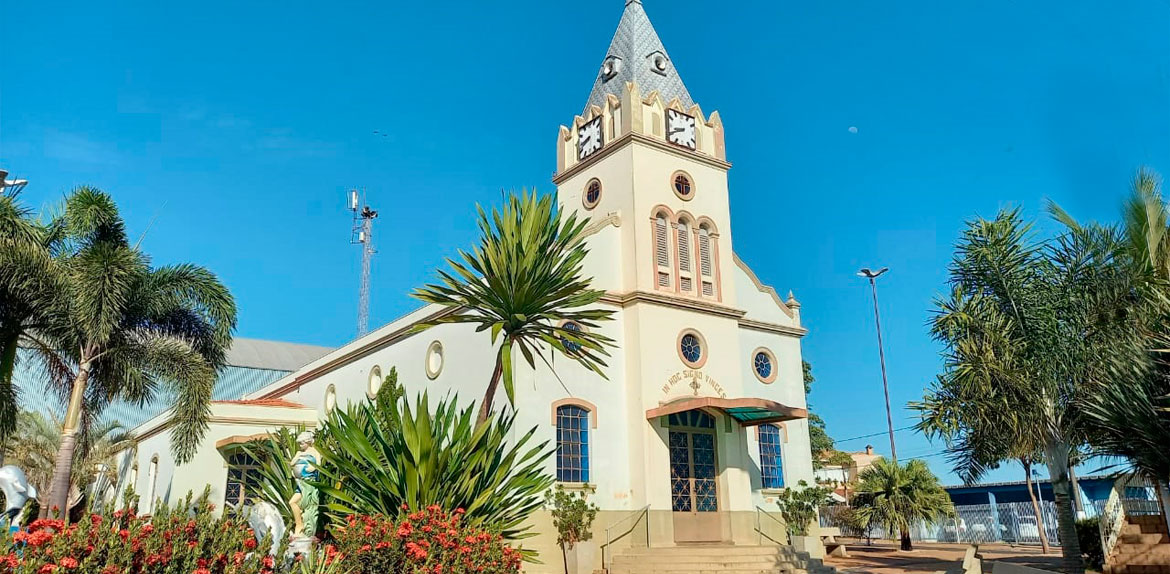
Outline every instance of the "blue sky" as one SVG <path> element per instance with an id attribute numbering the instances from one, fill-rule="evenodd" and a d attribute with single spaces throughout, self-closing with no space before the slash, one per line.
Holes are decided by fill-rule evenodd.
<path id="1" fill-rule="evenodd" d="M 355 331 L 358 253 L 350 244 L 343 190 L 360 185 L 380 212 L 371 323 L 383 324 L 414 307 L 408 290 L 432 278 L 443 258 L 474 240 L 473 204 L 498 200 L 501 190 L 528 186 L 551 192 L 556 129 L 581 109 L 621 12 L 622 2 L 320 2 L 58 3 L 7 0 L 0 64 L 0 165 L 32 181 L 24 197 L 37 206 L 58 200 L 74 184 L 93 183 L 116 195 L 131 226 L 158 263 L 194 261 L 219 272 L 239 299 L 241 335 L 339 346 Z M 941 364 L 925 328 L 933 297 L 942 290 L 952 246 L 963 220 L 1017 204 L 1040 218 L 1043 199 L 1051 197 L 1081 219 L 1113 220 L 1138 165 L 1170 173 L 1170 4 L 1165 0 L 1114 2 L 1036 0 L 735 2 L 645 0 L 646 8 L 691 94 L 706 112 L 719 109 L 726 125 L 735 249 L 768 284 L 797 294 L 809 333 L 802 348 L 818 379 L 811 400 L 838 439 L 885 430 L 869 287 L 853 274 L 861 266 L 890 266 L 879 284 L 896 427 L 911 424 L 904 403 L 918 398 Z M 898 433 L 900 458 L 922 456 L 952 484 L 940 447 L 907 431 Z M 845 449 L 888 448 L 884 435 L 842 443 Z M 1018 469 L 1001 469 L 989 478 L 1020 480 Z"/>

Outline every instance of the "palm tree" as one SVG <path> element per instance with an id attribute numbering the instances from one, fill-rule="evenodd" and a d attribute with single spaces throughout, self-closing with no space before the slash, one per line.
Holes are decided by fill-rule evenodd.
<path id="1" fill-rule="evenodd" d="M 61 442 L 55 461 L 48 508 L 66 508 L 72 465 L 85 418 L 94 416 L 110 401 L 120 399 L 143 404 L 164 387 L 174 393 L 172 450 L 178 463 L 189 461 L 207 427 L 210 400 L 218 369 L 222 367 L 235 324 L 236 308 L 228 289 L 208 270 L 191 264 L 151 267 L 149 258 L 128 240 L 123 221 L 111 197 L 95 188 L 79 187 L 68 196 L 60 223 L 64 236 L 61 248 L 42 273 L 55 278 L 62 287 L 50 303 L 45 324 L 36 328 L 36 335 L 72 369 L 61 391 L 67 399 Z"/>
<path id="2" fill-rule="evenodd" d="M 854 510 L 864 526 L 881 525 L 887 533 L 898 532 L 908 533 L 911 527 L 920 523 L 933 523 L 945 517 L 952 516 L 954 512 L 949 496 L 939 483 L 937 478 L 922 460 L 912 460 L 903 466 L 880 457 L 860 473 L 854 499 Z M 913 549 L 909 536 L 902 534 L 901 549 L 907 551 Z"/>
<path id="3" fill-rule="evenodd" d="M 1002 462 L 1013 460 L 1020 462 L 1024 470 L 1025 480 L 1039 532 L 1041 547 L 1044 554 L 1049 553 L 1049 544 L 1039 503 L 1032 487 L 1032 467 L 1040 457 L 1041 448 L 1032 435 L 1021 436 L 1012 434 L 1009 427 L 999 423 L 1000 413 L 1012 407 L 1001 396 L 982 393 L 978 387 L 966 385 L 954 380 L 955 372 L 949 371 L 939 377 L 927 392 L 923 401 L 910 403 L 910 408 L 920 412 L 921 419 L 915 428 L 929 439 L 940 438 L 945 442 L 947 455 L 955 473 L 967 484 L 977 483 L 989 470 L 997 468 Z M 980 333 L 967 333 L 973 337 L 980 337 Z"/>
<path id="4" fill-rule="evenodd" d="M 46 321 L 52 303 L 62 290 L 61 276 L 46 271 L 52 269 L 52 254 L 61 239 L 60 227 L 52 224 L 44 225 L 33 217 L 32 213 L 13 197 L 0 194 L 0 440 L 14 431 L 17 426 L 18 403 L 13 378 L 18 361 L 23 358 L 41 362 L 46 368 L 45 373 L 51 381 L 60 381 L 65 372 L 55 356 L 33 332 Z M 22 347 L 33 352 L 20 353 Z"/>
<path id="5" fill-rule="evenodd" d="M 22 468 L 32 485 L 45 485 L 51 480 L 56 456 L 62 441 L 62 425 L 60 420 L 37 412 L 21 411 L 18 416 L 17 430 L 5 442 L 3 450 L 7 461 Z M 93 483 L 102 466 L 113 466 L 117 453 L 133 446 L 136 438 L 117 421 L 102 421 L 84 428 L 74 458 L 70 483 L 70 508 L 84 496 L 86 487 Z"/>
<path id="6" fill-rule="evenodd" d="M 951 297 L 940 301 L 933 323 L 934 336 L 945 346 L 946 371 L 924 402 L 940 397 L 940 390 L 960 398 L 978 397 L 986 406 L 960 400 L 949 415 L 957 433 L 977 431 L 998 424 L 1003 435 L 1040 448 L 1054 485 L 1065 572 L 1078 574 L 1085 570 L 1076 537 L 1070 489 L 1070 456 L 1086 439 L 1078 404 L 1102 384 L 1142 377 L 1148 363 L 1144 324 L 1151 320 L 1148 314 L 1134 311 L 1151 298 L 1148 279 L 1130 255 L 1123 235 L 1115 229 L 1101 226 L 1072 226 L 1051 242 L 1036 242 L 1018 210 L 1006 210 L 990 221 L 979 219 L 970 222 L 959 243 L 950 271 Z"/>
<path id="7" fill-rule="evenodd" d="M 459 250 L 459 261 L 448 259 L 452 272 L 440 271 L 441 284 L 427 285 L 415 291 L 414 296 L 426 302 L 451 307 L 454 312 L 420 326 L 421 330 L 444 323 L 469 323 L 477 325 L 477 331 L 489 331 L 493 345 L 500 341 L 495 364 L 477 419 L 480 425 L 490 418 L 494 396 L 501 381 L 510 403 L 514 404 L 513 351 L 517 347 L 530 367 L 535 367 L 536 356 L 551 368 L 550 359 L 543 354 L 548 348 L 603 376 L 604 359 L 613 343 L 610 338 L 588 329 L 597 329 L 598 322 L 610 319 L 613 311 L 587 308 L 599 302 L 604 292 L 590 288 L 591 279 L 582 277 L 582 263 L 588 252 L 584 242 L 587 219 L 578 220 L 575 213 L 564 219 L 554 203 L 554 196 L 525 192 L 510 195 L 502 209 L 493 209 L 490 214 L 478 207 L 480 242 L 471 252 Z"/>

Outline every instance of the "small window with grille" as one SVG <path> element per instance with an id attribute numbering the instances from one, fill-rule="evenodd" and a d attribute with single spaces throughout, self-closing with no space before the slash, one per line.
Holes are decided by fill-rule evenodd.
<path id="1" fill-rule="evenodd" d="M 589 483 L 589 411 L 578 405 L 562 405 L 556 409 L 557 455 L 557 480 L 561 482 L 580 483 Z"/>
<path id="2" fill-rule="evenodd" d="M 784 488 L 781 447 L 781 430 L 776 426 L 769 423 L 758 426 L 759 434 L 760 462 L 763 487 L 769 489 Z"/>

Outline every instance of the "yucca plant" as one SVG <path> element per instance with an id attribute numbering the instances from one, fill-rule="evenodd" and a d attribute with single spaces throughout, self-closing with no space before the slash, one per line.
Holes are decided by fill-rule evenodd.
<path id="1" fill-rule="evenodd" d="M 584 242 L 587 219 L 578 219 L 575 213 L 563 219 L 553 196 L 526 192 L 510 195 L 502 208 L 486 212 L 481 206 L 478 210 L 481 240 L 471 252 L 460 250 L 458 260 L 447 259 L 452 271 L 439 271 L 441 284 L 427 285 L 415 291 L 414 296 L 426 302 L 454 308 L 452 313 L 419 325 L 419 330 L 446 323 L 469 323 L 477 325 L 476 332 L 489 331 L 493 346 L 499 341 L 495 365 L 481 405 L 478 422 L 482 423 L 490 417 L 494 397 L 501 382 L 510 403 L 514 404 L 513 351 L 517 347 L 530 367 L 535 367 L 537 357 L 552 369 L 551 357 L 543 354 L 549 350 L 573 360 L 604 377 L 602 370 L 612 339 L 595 331 L 599 322 L 611 319 L 612 310 L 587 308 L 599 302 L 604 292 L 590 287 L 591 279 L 582 276 L 582 263 L 588 252 Z M 586 329 L 564 327 L 568 321 Z"/>
<path id="2" fill-rule="evenodd" d="M 254 440 L 242 446 L 244 452 L 258 463 L 257 472 L 259 476 L 258 484 L 260 491 L 255 496 L 274 505 L 279 511 L 286 524 L 293 524 L 293 518 L 288 502 L 294 494 L 295 483 L 293 471 L 290 462 L 298 449 L 296 437 L 306 429 L 303 425 L 292 428 L 281 428 L 271 432 L 265 438 Z"/>
<path id="3" fill-rule="evenodd" d="M 435 505 L 449 511 L 463 508 L 465 522 L 498 531 L 504 538 L 514 540 L 531 536 L 521 524 L 542 505 L 544 493 L 554 481 L 545 471 L 545 462 L 553 451 L 546 442 L 531 445 L 535 427 L 513 441 L 514 414 L 499 414 L 484 424 L 476 424 L 473 406 L 460 410 L 456 396 L 441 400 L 432 412 L 426 392 L 416 398 L 414 409 L 407 400 L 385 403 L 393 406 L 390 413 L 376 413 L 377 406 L 365 403 L 332 412 L 319 433 L 318 447 L 322 454 L 320 485 L 331 525 L 343 524 L 347 516 L 355 514 L 381 514 L 393 516 L 405 509 L 417 510 Z"/>

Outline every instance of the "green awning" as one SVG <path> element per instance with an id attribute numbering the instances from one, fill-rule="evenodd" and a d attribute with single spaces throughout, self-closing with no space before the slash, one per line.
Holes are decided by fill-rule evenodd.
<path id="1" fill-rule="evenodd" d="M 791 407 L 767 399 L 753 398 L 726 399 L 713 397 L 696 397 L 674 401 L 646 411 L 647 420 L 697 409 L 714 409 L 724 412 L 744 426 L 751 426 L 807 418 L 808 414 L 806 409 Z"/>

